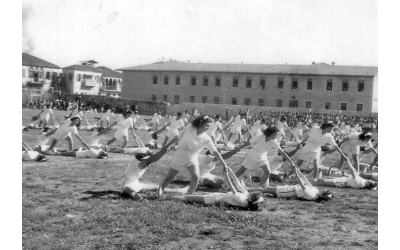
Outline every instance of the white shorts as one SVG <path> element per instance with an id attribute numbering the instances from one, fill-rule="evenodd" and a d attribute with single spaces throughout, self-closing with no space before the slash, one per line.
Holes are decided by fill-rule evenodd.
<path id="1" fill-rule="evenodd" d="M 118 128 L 113 137 L 117 139 L 123 139 L 123 137 L 126 137 L 126 139 L 129 139 L 128 130 L 129 129 L 126 129 Z"/>
<path id="2" fill-rule="evenodd" d="M 192 152 L 185 150 L 180 150 L 179 147 L 177 151 L 176 151 L 170 164 L 170 167 L 178 171 L 182 171 L 186 169 L 187 169 L 187 167 L 191 165 L 196 166 L 199 168 L 199 157 L 197 153 Z"/>
<path id="3" fill-rule="evenodd" d="M 280 129 L 276 136 L 276 138 L 279 142 L 280 141 L 285 138 L 285 134 L 284 129 Z"/>
<path id="4" fill-rule="evenodd" d="M 171 139 L 178 135 L 179 134 L 179 130 L 178 129 L 174 129 L 174 130 L 169 129 L 166 136 Z"/>
<path id="5" fill-rule="evenodd" d="M 47 114 L 44 116 L 40 116 L 39 120 L 44 121 L 47 123 L 49 121 L 50 115 L 51 114 Z"/>
<path id="6" fill-rule="evenodd" d="M 67 139 L 65 138 L 70 137 L 72 140 L 72 133 L 70 132 L 68 133 L 64 133 L 56 134 L 56 132 L 53 136 L 53 138 L 57 140 L 58 141 L 62 139 Z"/>
<path id="7" fill-rule="evenodd" d="M 241 126 L 237 127 L 232 126 L 232 128 L 230 130 L 231 133 L 236 134 L 242 135 L 241 130 Z"/>
<path id="8" fill-rule="evenodd" d="M 277 197 L 280 198 L 296 198 L 297 196 L 295 189 L 296 189 L 296 186 L 292 185 L 285 185 L 283 186 L 277 186 L 276 189 Z"/>
<path id="9" fill-rule="evenodd" d="M 254 170 L 259 168 L 264 165 L 269 166 L 269 164 L 268 159 L 264 159 L 258 160 L 255 159 L 249 155 L 247 155 L 243 160 L 241 164 L 244 167 L 249 170 Z"/>
<path id="10" fill-rule="evenodd" d="M 357 154 L 357 156 L 360 152 L 360 146 L 353 146 L 349 144 L 344 143 L 344 144 L 341 149 L 343 153 L 347 155 L 347 154 L 351 152 L 353 154 Z"/>
<path id="11" fill-rule="evenodd" d="M 199 182 L 201 185 L 205 185 L 203 183 L 204 179 L 208 179 L 209 180 L 214 181 L 217 176 L 213 174 L 209 173 L 207 173 L 202 176 L 200 176 Z"/>
<path id="12" fill-rule="evenodd" d="M 319 162 L 321 152 L 321 148 L 319 147 L 317 150 L 313 151 L 303 150 L 304 148 L 300 150 L 299 157 L 299 159 L 308 162 L 312 162 L 314 160 L 318 160 Z"/>

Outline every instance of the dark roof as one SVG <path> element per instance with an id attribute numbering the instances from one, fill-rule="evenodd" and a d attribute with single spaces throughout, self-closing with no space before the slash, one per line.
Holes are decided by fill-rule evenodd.
<path id="1" fill-rule="evenodd" d="M 308 65 L 275 65 L 253 64 L 221 64 L 199 63 L 190 63 L 174 61 L 169 61 L 165 62 L 159 62 L 151 64 L 125 68 L 116 69 L 122 71 L 173 71 L 204 72 L 215 72 L 238 73 L 277 74 L 311 75 L 336 75 L 359 76 L 375 76 L 378 72 L 378 67 L 358 66 L 335 66 L 323 63 L 320 63 Z"/>
<path id="2" fill-rule="evenodd" d="M 103 71 L 92 66 L 86 65 L 72 65 L 70 66 L 62 68 L 65 70 L 73 70 L 86 71 L 90 72 L 103 73 Z"/>
<path id="3" fill-rule="evenodd" d="M 104 66 L 98 66 L 97 68 L 103 71 L 105 77 L 120 78 L 122 78 L 122 73 L 116 71 L 111 69 Z"/>
<path id="4" fill-rule="evenodd" d="M 26 53 L 22 53 L 22 65 L 26 66 L 30 66 L 46 68 L 53 68 L 60 69 L 60 67 L 56 65 L 41 59 Z"/>

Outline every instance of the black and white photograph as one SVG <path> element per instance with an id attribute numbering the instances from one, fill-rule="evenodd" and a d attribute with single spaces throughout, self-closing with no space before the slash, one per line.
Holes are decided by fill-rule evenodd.
<path id="1" fill-rule="evenodd" d="M 227 249 L 376 249 L 396 249 L 389 242 L 378 237 L 378 133 L 384 131 L 385 159 L 396 163 L 395 152 L 386 151 L 387 142 L 396 140 L 394 129 L 397 118 L 395 80 L 395 68 L 381 74 L 382 87 L 393 94 L 380 96 L 392 105 L 381 109 L 389 113 L 391 128 L 378 127 L 378 56 L 380 67 L 383 61 L 378 52 L 378 0 L 284 0 L 206 0 L 202 1 L 190 0 L 22 0 L 21 30 L 22 40 L 22 100 L 13 100 L 13 105 L 22 105 L 22 166 L 14 171 L 17 191 L 15 215 L 19 220 L 13 222 L 19 235 L 9 249 Z M 392 183 L 388 178 L 396 175 L 384 160 L 384 183 Z M 13 67 L 18 69 L 20 46 L 15 49 Z M 384 23 L 395 40 L 395 22 Z M 394 66 L 398 59 L 393 50 Z M 382 209 L 379 217 L 386 219 Z M 11 124 L 21 117 L 16 115 Z M 396 207 L 385 202 L 385 207 Z M 16 141 L 10 133 L 10 141 Z"/>

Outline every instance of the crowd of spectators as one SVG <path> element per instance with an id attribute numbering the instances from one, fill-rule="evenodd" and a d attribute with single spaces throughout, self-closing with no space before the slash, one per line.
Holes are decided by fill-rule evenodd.
<path id="1" fill-rule="evenodd" d="M 354 115 L 352 116 L 339 114 L 326 114 L 314 112 L 302 112 L 280 111 L 271 111 L 261 112 L 256 114 L 252 114 L 250 110 L 244 111 L 239 110 L 239 113 L 245 113 L 247 116 L 247 122 L 250 124 L 257 120 L 264 119 L 267 121 L 267 124 L 274 124 L 278 121 L 284 116 L 289 127 L 293 127 L 297 125 L 297 123 L 302 122 L 305 124 L 309 124 L 311 125 L 320 121 L 328 121 L 340 123 L 345 123 L 346 125 L 353 126 L 357 125 L 377 131 L 378 125 L 378 120 L 377 116 L 360 116 Z"/>
<path id="2" fill-rule="evenodd" d="M 135 110 L 139 111 L 142 115 L 151 115 L 156 112 L 160 111 L 165 114 L 166 110 L 166 103 L 162 102 L 158 102 L 141 100 L 130 100 L 126 99 L 116 98 L 105 96 L 86 95 L 66 94 L 62 94 L 60 95 L 55 95 L 51 98 L 46 100 L 28 101 L 22 107 L 25 108 L 42 109 L 45 104 L 50 104 L 50 107 L 54 110 L 73 110 L 79 108 L 85 111 L 99 112 L 104 113 L 109 109 L 113 108 L 115 113 L 121 113 L 127 110 Z"/>

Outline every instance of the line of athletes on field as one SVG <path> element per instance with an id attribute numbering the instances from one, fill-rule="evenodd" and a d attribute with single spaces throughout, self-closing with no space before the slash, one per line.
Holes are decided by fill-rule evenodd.
<path id="1" fill-rule="evenodd" d="M 90 125 L 81 112 L 74 116 L 72 111 L 60 124 L 56 122 L 50 108 L 46 106 L 32 121 L 38 120 L 47 127 L 38 135 L 37 144 L 33 150 L 23 141 L 23 160 L 46 160 L 44 155 L 65 156 L 73 156 L 83 158 L 108 158 L 108 152 L 132 154 L 135 156 L 123 175 L 122 193 L 134 199 L 141 199 L 141 192 L 156 190 L 160 199 L 185 200 L 209 204 L 222 203 L 258 210 L 263 199 L 262 192 L 279 197 L 312 200 L 330 200 L 334 194 L 328 189 L 317 190 L 317 186 L 377 189 L 377 173 L 372 171 L 377 163 L 377 143 L 374 147 L 371 131 L 350 131 L 346 128 L 340 127 L 338 122 L 320 121 L 308 125 L 301 122 L 291 129 L 287 124 L 284 116 L 275 124 L 269 124 L 268 119 L 263 118 L 251 124 L 246 123 L 246 114 L 240 114 L 223 123 L 220 114 L 212 118 L 205 115 L 190 116 L 187 111 L 183 114 L 179 112 L 166 122 L 160 113 L 155 113 L 150 119 L 144 120 L 135 112 L 129 111 L 117 116 L 109 109 L 94 125 L 92 134 L 88 142 L 84 141 L 77 131 L 83 120 Z M 167 152 L 170 147 L 176 150 L 164 179 L 159 185 L 140 181 L 147 167 L 161 159 Z M 168 188 L 169 183 L 174 180 L 178 173 L 187 170 L 191 177 L 189 186 L 179 190 Z M 258 169 L 264 170 L 257 187 L 246 187 L 244 182 L 245 172 Z M 326 167 L 322 164 L 325 157 L 336 151 L 340 153 L 341 158 L 337 168 Z M 246 150 L 241 166 L 234 173 L 225 161 L 234 155 L 243 155 L 243 150 Z M 199 184 L 225 191 L 203 194 L 195 193 Z M 270 179 L 282 182 L 290 182 L 293 175 L 299 184 L 289 185 L 270 186 Z M 369 164 L 360 164 L 362 154 L 374 153 L 375 159 Z M 131 130 L 138 147 L 126 148 L 129 137 L 129 130 Z M 220 176 L 210 173 L 215 169 L 217 161 L 221 163 L 224 176 Z M 73 135 L 85 146 L 74 152 Z M 68 149 L 60 149 L 55 147 L 60 140 L 67 140 Z M 99 144 L 113 129 L 117 125 L 113 137 L 104 144 Z M 141 129 L 148 132 L 143 140 L 136 135 L 135 129 Z M 290 172 L 279 171 L 286 160 L 292 167 Z M 117 139 L 123 139 L 122 147 L 110 147 Z M 167 129 L 166 138 L 162 143 L 158 141 L 159 135 Z M 299 168 L 304 162 L 308 163 L 302 173 Z M 296 165 L 291 159 L 295 154 L 298 158 Z M 247 182 L 253 185 L 254 178 L 247 178 Z M 53 121 L 54 126 L 47 126 L 51 117 Z M 22 130 L 36 127 L 31 124 Z M 290 147 L 295 149 L 289 151 L 282 150 Z M 153 154 L 152 149 L 158 149 L 157 153 Z M 353 162 L 346 156 L 351 154 Z M 165 192 L 179 193 L 166 195 Z M 304 171 L 309 171 L 308 175 L 304 176 Z M 161 120 L 165 125 L 160 128 Z M 286 130 L 291 134 L 286 137 Z M 203 149 L 207 149 L 206 153 L 202 154 Z M 135 126 L 140 122 L 141 126 Z M 228 188 L 232 192 L 226 192 Z M 308 169 L 309 164 L 312 168 Z"/>

